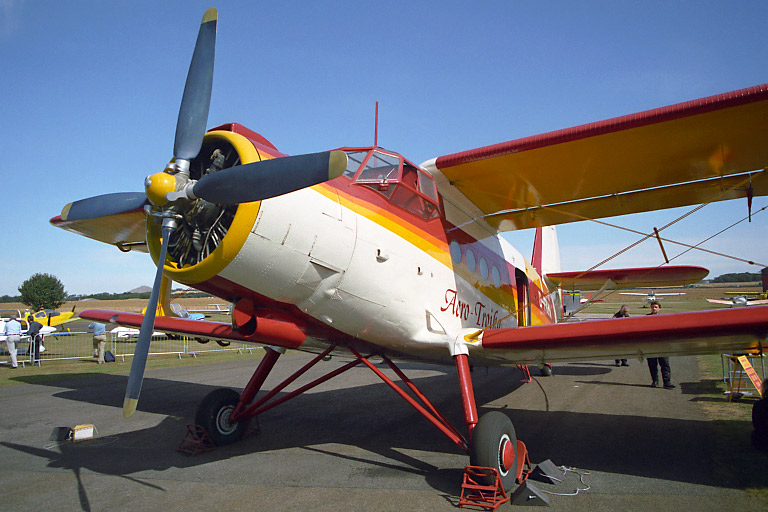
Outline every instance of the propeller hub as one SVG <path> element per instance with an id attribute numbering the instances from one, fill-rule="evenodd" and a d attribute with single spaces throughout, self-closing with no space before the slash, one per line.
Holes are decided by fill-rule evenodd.
<path id="1" fill-rule="evenodd" d="M 156 206 L 161 207 L 167 204 L 166 194 L 176 191 L 177 185 L 176 177 L 165 172 L 159 172 L 150 176 L 145 179 L 145 189 L 148 199 Z"/>

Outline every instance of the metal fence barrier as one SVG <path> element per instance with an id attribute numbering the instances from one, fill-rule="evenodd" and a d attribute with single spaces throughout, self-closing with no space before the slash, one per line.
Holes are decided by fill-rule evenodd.
<path id="1" fill-rule="evenodd" d="M 17 359 L 19 366 L 57 360 L 94 358 L 93 334 L 88 332 L 54 332 L 43 337 L 38 361 L 34 360 L 34 345 L 28 336 L 24 335 L 17 345 Z M 242 353 L 246 351 L 250 354 L 257 347 L 249 344 L 232 343 L 224 347 L 213 341 L 201 345 L 196 339 L 185 336 L 169 336 L 162 333 L 151 337 L 149 356 L 175 354 L 180 358 L 184 355 L 196 356 L 197 354 L 213 352 L 235 352 Z M 121 333 L 107 333 L 105 351 L 109 351 L 116 357 L 124 361 L 126 357 L 132 357 L 138 336 L 127 336 Z M 5 361 L 0 361 L 0 364 L 10 364 L 10 359 L 4 341 L 0 345 L 0 355 L 5 355 Z"/>

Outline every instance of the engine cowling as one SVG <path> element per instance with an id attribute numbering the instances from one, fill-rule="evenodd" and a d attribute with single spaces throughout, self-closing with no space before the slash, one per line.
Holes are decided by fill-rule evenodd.
<path id="1" fill-rule="evenodd" d="M 220 273 L 239 252 L 248 236 L 258 214 L 261 201 L 231 205 L 222 205 L 199 199 L 184 202 L 174 207 L 179 216 L 178 225 L 171 234 L 163 273 L 174 281 L 190 285 L 203 282 Z M 202 176 L 235 166 L 272 158 L 281 155 L 265 138 L 238 125 L 225 125 L 231 130 L 215 129 L 205 135 L 200 152 L 190 163 L 189 178 L 198 181 Z M 152 216 L 147 217 L 147 237 L 149 252 L 157 263 L 161 245 L 161 227 Z"/>

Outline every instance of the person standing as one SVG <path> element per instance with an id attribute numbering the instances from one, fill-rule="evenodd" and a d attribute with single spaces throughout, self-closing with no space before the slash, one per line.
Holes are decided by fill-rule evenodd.
<path id="1" fill-rule="evenodd" d="M 4 318 L 0 317 L 0 342 L 6 343 L 5 342 L 7 338 L 5 335 L 5 327 L 6 323 Z"/>
<path id="2" fill-rule="evenodd" d="M 6 336 L 6 344 L 11 360 L 11 366 L 13 369 L 17 368 L 17 345 L 20 341 L 21 335 L 21 325 L 15 318 L 11 318 L 5 325 L 4 329 L 4 333 Z"/>
<path id="3" fill-rule="evenodd" d="M 93 322 L 88 326 L 88 330 L 93 332 L 93 339 L 94 357 L 97 358 L 98 364 L 104 364 L 104 355 L 106 339 L 106 328 L 105 324 L 97 322 Z"/>
<path id="4" fill-rule="evenodd" d="M 27 318 L 28 326 L 27 334 L 29 335 L 33 345 L 34 363 L 40 360 L 40 352 L 45 350 L 42 344 L 42 335 L 40 335 L 40 329 L 42 329 L 43 325 L 35 320 L 33 315 L 29 315 Z"/>
<path id="5" fill-rule="evenodd" d="M 671 383 L 671 372 L 668 357 L 657 357 L 653 358 L 647 358 L 647 362 L 652 379 L 651 387 L 659 387 L 658 378 L 658 367 L 660 367 L 663 381 L 663 387 L 666 389 L 674 389 L 676 386 Z M 650 303 L 651 311 L 650 315 L 660 314 L 661 306 L 658 302 L 654 301 Z"/>
<path id="6" fill-rule="evenodd" d="M 612 318 L 620 318 L 629 317 L 629 307 L 626 305 L 622 305 L 619 311 L 614 314 Z M 615 366 L 628 366 L 628 359 L 615 359 Z"/>

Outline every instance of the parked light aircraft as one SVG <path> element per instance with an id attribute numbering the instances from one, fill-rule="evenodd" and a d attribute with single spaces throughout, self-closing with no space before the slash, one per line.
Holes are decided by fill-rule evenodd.
<path id="1" fill-rule="evenodd" d="M 744 295 L 738 295 L 734 297 L 727 299 L 706 299 L 708 302 L 721 305 L 736 306 L 744 306 L 763 305 L 768 304 L 768 299 L 751 299 Z"/>
<path id="2" fill-rule="evenodd" d="M 186 311 L 190 313 L 215 314 L 228 315 L 232 313 L 232 307 L 228 304 L 223 304 L 217 303 L 215 304 L 209 304 L 210 307 L 206 309 L 187 309 Z"/>
<path id="3" fill-rule="evenodd" d="M 18 320 L 21 324 L 22 334 L 26 334 L 29 327 L 26 314 L 23 315 L 18 309 L 2 309 L 0 312 L 0 320 L 5 321 L 12 319 Z M 48 335 L 58 330 L 54 327 L 43 324 L 39 331 L 39 334 Z M 5 337 L 0 337 L 0 341 L 4 341 Z"/>
<path id="4" fill-rule="evenodd" d="M 136 409 L 152 330 L 264 345 L 267 351 L 242 392 L 219 389 L 204 398 L 195 417 L 218 445 L 241 439 L 251 419 L 310 388 L 359 364 L 366 365 L 458 446 L 469 453 L 471 464 L 496 468 L 508 489 L 521 474 L 525 452 L 507 415 L 496 411 L 479 417 L 469 367 L 702 353 L 760 350 L 768 331 L 768 308 L 734 309 L 557 324 L 561 314 L 561 289 L 587 289 L 587 285 L 649 288 L 693 283 L 705 277 L 707 270 L 689 266 L 561 272 L 555 229 L 554 224 L 767 194 L 768 149 L 762 128 L 768 115 L 768 85 L 439 157 L 417 165 L 395 152 L 378 147 L 346 147 L 323 153 L 287 157 L 263 136 L 233 122 L 205 131 L 211 93 L 217 13 L 211 8 L 203 17 L 180 108 L 172 162 L 162 171 L 145 178 L 145 191 L 98 196 L 69 203 L 51 224 L 121 248 L 148 251 L 158 266 L 146 315 L 100 310 L 82 311 L 81 317 L 141 328 L 122 409 L 128 418 Z M 455 364 L 468 434 L 451 425 L 397 368 L 394 358 Z M 232 324 L 156 315 L 157 305 L 167 301 L 171 279 L 233 303 Z M 262 396 L 257 396 L 268 375 L 286 348 L 318 353 L 312 364 Z M 274 397 L 303 372 L 329 355 L 349 356 L 351 362 L 290 393 Z M 499 234 L 505 230 L 535 228 L 534 252 L 530 263 Z M 406 392 L 369 360 L 380 356 L 407 385 Z"/>
<path id="5" fill-rule="evenodd" d="M 51 327 L 63 324 L 75 320 L 77 317 L 74 312 L 75 308 L 74 305 L 71 312 L 61 312 L 51 309 L 46 309 L 38 311 L 32 314 L 35 320 L 45 326 L 49 326 Z"/>
<path id="6" fill-rule="evenodd" d="M 646 307 L 648 304 L 662 300 L 666 296 L 674 296 L 685 295 L 685 292 L 663 293 L 656 294 L 653 290 L 649 293 L 629 292 L 620 292 L 620 294 L 624 295 L 645 296 Z"/>
<path id="7" fill-rule="evenodd" d="M 115 338 L 123 340 L 134 338 L 138 338 L 140 333 L 139 329 L 121 326 L 117 326 L 109 331 Z M 153 331 L 150 336 L 162 336 L 166 333 Z"/>

